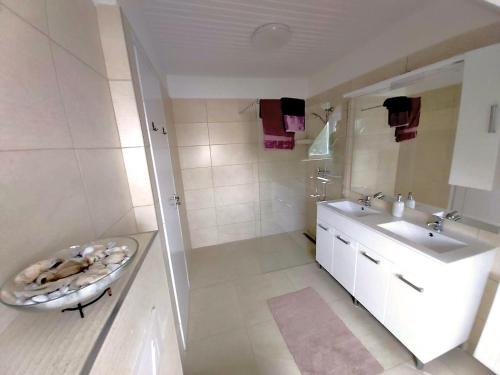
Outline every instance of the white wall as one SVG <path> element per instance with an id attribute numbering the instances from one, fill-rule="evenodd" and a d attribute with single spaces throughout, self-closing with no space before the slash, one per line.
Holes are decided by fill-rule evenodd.
<path id="1" fill-rule="evenodd" d="M 437 0 L 419 11 L 395 24 L 388 30 L 361 47 L 346 55 L 310 77 L 308 85 L 308 94 L 312 96 L 403 57 L 450 38 L 483 26 L 500 21 L 500 10 L 496 15 L 492 8 L 477 0 Z"/>
<path id="2" fill-rule="evenodd" d="M 232 99 L 255 98 L 279 98 L 285 96 L 303 98 L 307 98 L 307 80 L 304 78 L 240 78 L 224 77 L 202 76 L 167 75 L 167 84 L 171 98 L 180 98 L 191 99 L 195 98 L 214 99 Z"/>

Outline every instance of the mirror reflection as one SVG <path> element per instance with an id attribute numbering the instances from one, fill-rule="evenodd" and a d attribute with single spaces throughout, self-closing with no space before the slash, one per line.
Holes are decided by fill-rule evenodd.
<path id="1" fill-rule="evenodd" d="M 452 188 L 448 183 L 459 110 L 463 64 L 453 66 L 433 73 L 409 83 L 404 87 L 384 91 L 353 99 L 354 129 L 353 155 L 351 177 L 351 189 L 362 194 L 371 194 L 380 191 L 389 197 L 399 193 L 406 197 L 411 191 L 417 201 L 435 207 L 449 208 Z M 417 113 L 417 127 L 412 127 L 413 134 L 406 134 L 397 128 L 398 120 L 402 123 L 410 121 L 390 116 L 390 103 L 394 104 L 394 98 L 420 98 L 420 109 Z M 404 105 L 404 101 L 400 102 L 396 99 L 396 105 Z"/>

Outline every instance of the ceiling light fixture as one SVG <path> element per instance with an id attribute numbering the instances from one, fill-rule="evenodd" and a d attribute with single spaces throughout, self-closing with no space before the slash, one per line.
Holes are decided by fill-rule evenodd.
<path id="1" fill-rule="evenodd" d="M 277 23 L 269 23 L 260 26 L 256 28 L 252 34 L 251 39 L 253 46 L 263 51 L 270 51 L 278 49 L 282 47 L 288 43 L 291 37 L 291 31 L 289 26 L 285 24 Z"/>
<path id="2" fill-rule="evenodd" d="M 484 0 L 487 2 L 497 6 L 498 7 L 500 7 L 500 0 Z"/>

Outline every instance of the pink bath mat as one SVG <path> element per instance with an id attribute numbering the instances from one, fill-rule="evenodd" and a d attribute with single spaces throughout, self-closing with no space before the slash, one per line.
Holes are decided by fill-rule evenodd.
<path id="1" fill-rule="evenodd" d="M 309 287 L 299 291 L 273 298 L 268 301 L 269 306 L 290 351 L 302 375 L 369 375 L 378 374 L 384 371 L 382 367 L 317 293 L 314 289 Z"/>

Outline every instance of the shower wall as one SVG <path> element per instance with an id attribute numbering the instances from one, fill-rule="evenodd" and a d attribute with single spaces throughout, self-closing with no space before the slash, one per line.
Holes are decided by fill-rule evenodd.
<path id="1" fill-rule="evenodd" d="M 264 150 L 262 144 L 262 127 L 257 115 L 257 105 L 240 115 L 239 110 L 249 104 L 253 99 L 173 99 L 173 109 L 177 140 L 184 190 L 180 196 L 187 209 L 188 223 L 192 247 L 196 248 L 261 236 L 304 229 L 305 221 L 307 162 L 301 161 L 307 158 L 307 145 L 297 145 L 294 150 Z"/>

